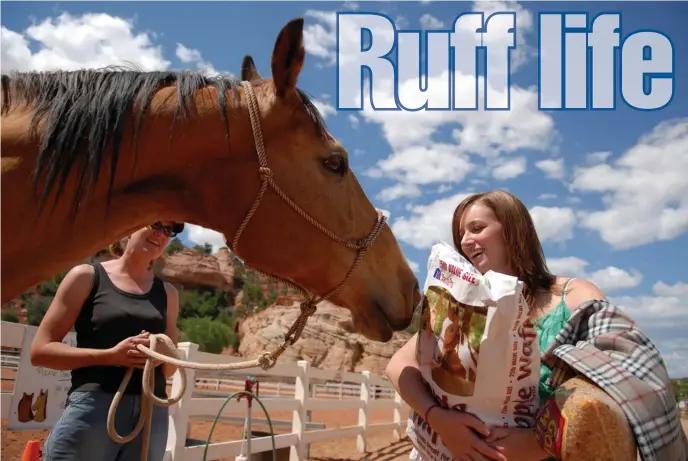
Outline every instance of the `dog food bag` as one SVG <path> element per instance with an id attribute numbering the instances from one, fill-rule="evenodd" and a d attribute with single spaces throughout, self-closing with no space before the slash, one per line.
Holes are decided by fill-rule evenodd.
<path id="1" fill-rule="evenodd" d="M 620 406 L 600 388 L 583 376 L 576 376 L 563 383 L 537 412 L 536 423 L 536 435 L 542 446 L 557 459 L 563 461 L 637 461 L 637 449 L 634 436 L 626 417 Z"/>
<path id="2" fill-rule="evenodd" d="M 523 284 L 517 278 L 491 271 L 483 275 L 448 243 L 440 242 L 433 246 L 428 262 L 428 274 L 424 288 L 424 295 L 416 353 L 423 379 L 441 407 L 469 412 L 491 426 L 531 428 L 535 426 L 535 412 L 539 405 L 539 391 L 540 354 L 535 328 L 528 315 L 528 309 L 522 295 Z M 453 458 L 438 435 L 424 420 L 425 415 L 411 411 L 406 430 L 414 446 L 413 455 L 418 454 L 425 461 L 447 461 Z"/>

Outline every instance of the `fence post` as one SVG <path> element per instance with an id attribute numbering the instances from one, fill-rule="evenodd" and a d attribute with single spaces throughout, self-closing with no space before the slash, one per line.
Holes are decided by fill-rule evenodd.
<path id="1" fill-rule="evenodd" d="M 295 381 L 294 398 L 300 402 L 299 407 L 293 411 L 292 428 L 292 432 L 297 434 L 298 440 L 296 444 L 290 447 L 290 461 L 304 461 L 306 458 L 306 445 L 304 441 L 304 432 L 306 431 L 307 413 L 307 403 L 309 399 L 309 361 L 297 361 L 297 365 L 300 369 Z"/>
<path id="2" fill-rule="evenodd" d="M 170 406 L 168 436 L 166 450 L 170 455 L 169 459 L 173 461 L 181 461 L 183 456 L 183 451 L 185 447 L 189 423 L 189 417 L 188 415 L 191 404 L 192 393 L 195 387 L 195 370 L 186 368 L 179 368 L 173 376 L 171 395 L 175 395 L 179 391 L 181 384 L 180 373 L 185 373 L 187 384 L 185 391 L 180 401 L 177 404 Z M 187 361 L 194 361 L 198 348 L 197 344 L 188 342 L 178 343 L 177 349 L 181 359 Z"/>
<path id="3" fill-rule="evenodd" d="M 393 412 L 393 421 L 397 426 L 393 431 L 393 439 L 398 442 L 401 439 L 402 435 L 401 417 L 402 399 L 399 393 L 395 389 L 394 396 L 394 400 L 395 404 Z"/>
<path id="4" fill-rule="evenodd" d="M 361 432 L 357 437 L 357 450 L 360 452 L 366 452 L 366 432 L 368 428 L 368 418 L 370 397 L 371 381 L 371 371 L 362 371 L 363 380 L 360 387 L 360 399 L 363 403 L 362 407 L 359 410 L 358 426 L 361 428 Z"/>

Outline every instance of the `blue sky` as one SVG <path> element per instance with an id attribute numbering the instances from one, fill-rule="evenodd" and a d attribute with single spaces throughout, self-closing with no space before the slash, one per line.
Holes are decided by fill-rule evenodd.
<path id="1" fill-rule="evenodd" d="M 268 75 L 273 43 L 280 28 L 293 17 L 305 17 L 306 62 L 298 85 L 317 99 L 332 133 L 346 146 L 359 181 L 376 206 L 390 212 L 390 224 L 422 282 L 426 275 L 424 267 L 433 239 L 451 239 L 449 221 L 454 207 L 466 193 L 504 187 L 517 195 L 531 208 L 550 265 L 557 274 L 588 277 L 600 286 L 611 299 L 629 311 L 660 346 L 674 376 L 688 376 L 688 324 L 686 259 L 688 252 L 688 181 L 678 173 L 688 167 L 688 34 L 681 19 L 688 17 L 688 2 L 487 2 L 483 3 L 431 2 L 262 2 L 152 3 L 124 2 L 2 2 L 2 70 L 93 67 L 130 61 L 147 70 L 166 68 L 205 68 L 212 72 L 238 74 L 242 56 L 251 53 L 260 71 Z M 381 12 L 394 19 L 399 29 L 449 29 L 457 13 L 469 11 L 517 11 L 517 51 L 511 79 L 512 109 L 509 114 L 463 113 L 389 115 L 371 111 L 368 104 L 363 113 L 335 111 L 336 73 L 334 62 L 335 11 Z M 660 111 L 643 112 L 627 107 L 617 95 L 617 111 L 546 112 L 537 110 L 537 13 L 547 11 L 622 12 L 622 35 L 641 29 L 657 29 L 670 37 L 674 45 L 676 86 L 672 103 Z M 186 244 L 209 242 L 220 245 L 217 233 L 192 226 L 182 236 Z"/>

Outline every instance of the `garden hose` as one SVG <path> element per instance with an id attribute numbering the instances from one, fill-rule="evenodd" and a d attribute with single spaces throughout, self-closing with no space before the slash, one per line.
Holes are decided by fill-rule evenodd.
<path id="1" fill-rule="evenodd" d="M 242 395 L 255 399 L 257 403 L 261 406 L 268 422 L 272 445 L 273 461 L 277 461 L 277 457 L 273 427 L 268 413 L 265 407 L 259 398 L 254 394 L 248 391 L 238 391 L 229 395 L 225 400 L 225 401 L 220 408 L 212 424 L 207 438 L 203 457 L 203 461 L 207 461 L 207 453 L 215 426 L 228 402 L 237 396 Z M 247 437 L 251 437 L 250 432 Z"/>

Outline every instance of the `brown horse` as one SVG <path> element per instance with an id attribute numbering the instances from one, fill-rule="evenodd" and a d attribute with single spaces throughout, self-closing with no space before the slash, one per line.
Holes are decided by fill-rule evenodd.
<path id="1" fill-rule="evenodd" d="M 248 92 L 237 80 L 224 76 L 213 78 L 190 72 L 139 72 L 128 70 L 107 69 L 66 72 L 20 73 L 2 78 L 2 303 L 117 240 L 158 219 L 193 223 L 223 232 L 229 245 L 259 193 L 262 178 L 247 102 Z M 322 232 L 269 187 L 241 237 L 239 254 L 253 267 L 294 282 L 316 294 L 325 294 L 346 279 L 344 286 L 329 300 L 352 311 L 355 329 L 373 340 L 388 341 L 393 331 L 408 327 L 420 296 L 416 279 L 389 228 L 385 225 L 354 271 L 346 278 L 358 254 L 331 236 L 354 242 L 364 240 L 375 227 L 379 217 L 349 167 L 347 150 L 329 133 L 311 100 L 295 86 L 305 58 L 302 35 L 303 19 L 290 21 L 277 36 L 272 58 L 272 79 L 262 79 L 249 55 L 243 58 L 241 80 L 250 81 L 257 101 L 259 123 L 273 180 L 291 201 L 332 233 Z"/>

